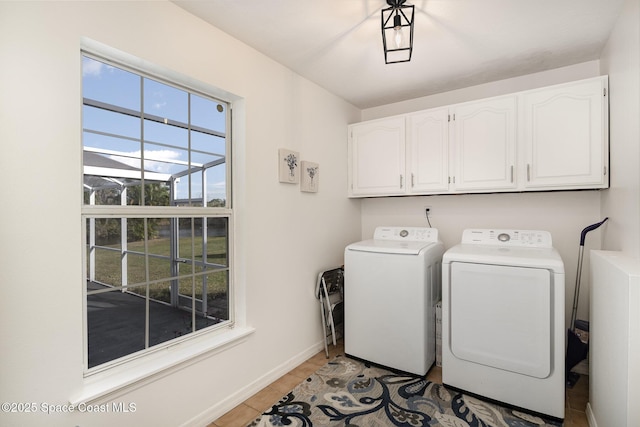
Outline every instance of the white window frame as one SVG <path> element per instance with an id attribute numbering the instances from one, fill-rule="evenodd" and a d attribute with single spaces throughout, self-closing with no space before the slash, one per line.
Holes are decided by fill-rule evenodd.
<path id="1" fill-rule="evenodd" d="M 83 387 L 69 399 L 70 403 L 75 404 L 94 401 L 99 398 L 150 380 L 157 375 L 166 375 L 181 368 L 186 363 L 193 363 L 201 357 L 208 357 L 218 352 L 236 345 L 253 333 L 254 329 L 236 321 L 234 250 L 235 221 L 233 213 L 232 158 L 226 169 L 227 189 L 227 208 L 217 208 L 215 216 L 211 214 L 211 208 L 203 207 L 159 207 L 150 214 L 148 206 L 128 206 L 127 212 L 115 211 L 120 207 L 86 205 L 81 201 L 81 211 L 83 235 L 86 235 L 87 218 L 122 217 L 158 217 L 163 215 L 173 217 L 208 217 L 223 216 L 228 218 L 229 312 L 229 322 L 225 322 L 223 327 L 212 326 L 189 334 L 182 338 L 174 339 L 124 358 L 88 369 L 87 342 L 86 276 L 86 251 L 83 249 L 83 266 L 82 279 L 83 283 L 84 381 Z M 229 93 L 159 66 L 150 63 L 87 38 L 82 38 L 80 56 L 85 55 L 117 65 L 141 75 L 167 82 L 175 82 L 187 90 L 219 99 L 228 105 L 226 155 L 231 158 L 231 146 L 233 102 L 241 99 Z"/>

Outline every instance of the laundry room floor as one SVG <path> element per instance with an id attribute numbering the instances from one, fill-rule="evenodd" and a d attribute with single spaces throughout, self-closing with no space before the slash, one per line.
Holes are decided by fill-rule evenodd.
<path id="1" fill-rule="evenodd" d="M 579 380 L 572 389 L 566 388 L 565 409 L 565 418 L 564 427 L 587 427 L 589 426 L 586 415 L 586 408 L 589 398 L 589 375 L 581 375 Z"/>
<path id="2" fill-rule="evenodd" d="M 262 412 L 304 380 L 311 374 L 326 364 L 327 360 L 323 350 L 302 364 L 283 376 L 216 420 L 206 427 L 244 427 L 258 417 Z M 588 400 L 589 382 L 589 376 L 582 375 L 573 388 L 566 390 L 564 427 L 589 427 L 585 411 Z M 434 366 L 427 375 L 427 379 L 436 383 L 442 383 L 442 372 L 440 367 Z M 329 354 L 329 360 L 338 355 L 344 355 L 344 347 L 341 339 L 336 347 L 330 345 Z"/>

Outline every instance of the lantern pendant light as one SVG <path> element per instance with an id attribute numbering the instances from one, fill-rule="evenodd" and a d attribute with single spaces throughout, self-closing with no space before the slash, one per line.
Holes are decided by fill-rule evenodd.
<path id="1" fill-rule="evenodd" d="M 383 44 L 385 60 L 386 64 L 410 61 L 412 53 L 413 43 L 414 17 L 414 5 L 405 5 L 406 0 L 386 0 L 389 7 L 382 10 L 381 19 Z"/>

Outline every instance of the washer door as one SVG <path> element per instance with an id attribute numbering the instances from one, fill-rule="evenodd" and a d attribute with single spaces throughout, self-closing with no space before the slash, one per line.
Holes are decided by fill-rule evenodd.
<path id="1" fill-rule="evenodd" d="M 450 339 L 451 351 L 455 357 L 467 361 L 538 378 L 545 378 L 551 374 L 551 324 L 552 284 L 551 273 L 545 269 L 453 262 L 451 266 L 450 315 Z"/>

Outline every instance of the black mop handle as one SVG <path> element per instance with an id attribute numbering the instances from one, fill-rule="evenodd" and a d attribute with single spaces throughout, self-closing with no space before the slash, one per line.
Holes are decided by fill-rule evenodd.
<path id="1" fill-rule="evenodd" d="M 580 246 L 584 246 L 585 239 L 587 233 L 594 230 L 598 228 L 608 220 L 607 216 L 605 219 L 598 223 L 590 225 L 584 228 L 581 233 L 580 244 Z"/>
<path id="2" fill-rule="evenodd" d="M 580 289 L 581 275 L 583 259 L 584 244 L 587 233 L 598 228 L 608 220 L 608 216 L 605 219 L 598 223 L 590 225 L 584 228 L 581 233 L 579 252 L 578 258 L 578 262 L 574 292 L 574 297 L 572 309 L 572 314 L 570 322 L 570 329 L 575 332 L 575 325 Z"/>

